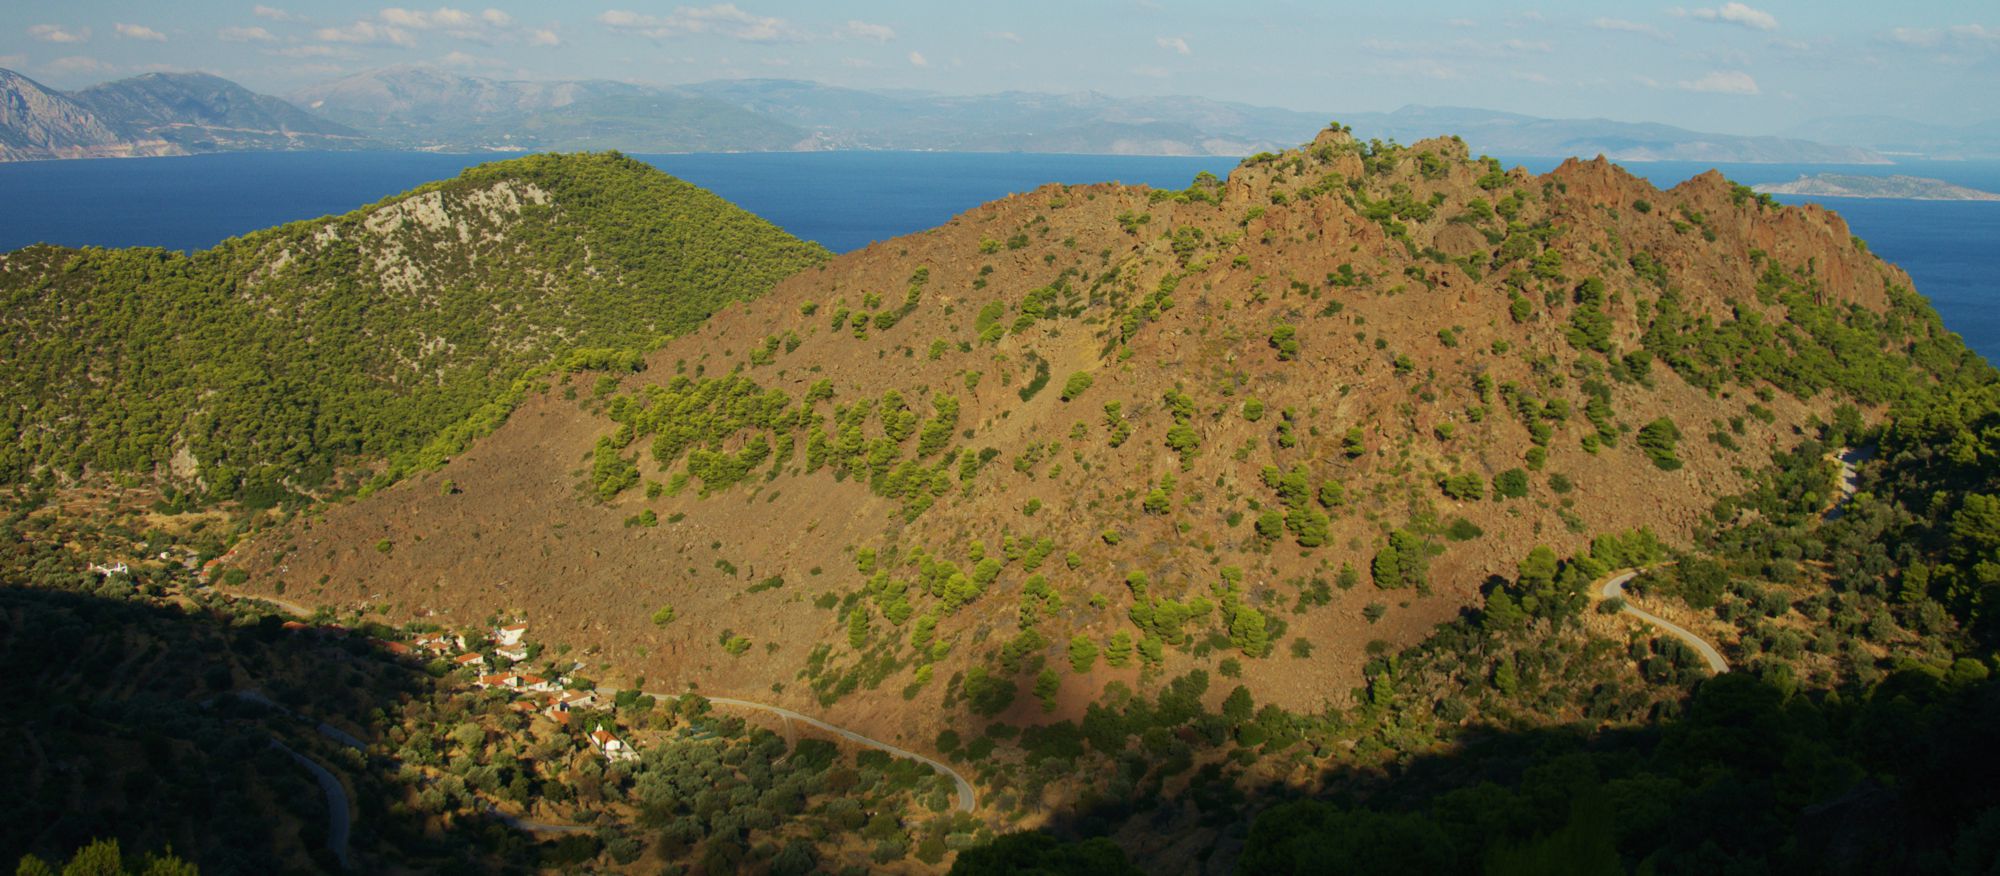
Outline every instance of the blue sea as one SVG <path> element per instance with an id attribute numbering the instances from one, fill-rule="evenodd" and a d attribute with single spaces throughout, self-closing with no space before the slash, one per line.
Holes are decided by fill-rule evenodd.
<path id="1" fill-rule="evenodd" d="M 159 246 L 183 250 L 203 249 L 231 236 L 281 223 L 342 212 L 501 156 L 412 153 L 245 153 L 188 157 L 0 164 L 0 252 L 39 242 L 79 246 Z M 798 235 L 842 252 L 930 227 L 986 201 L 1049 183 L 1120 182 L 1178 188 L 1202 170 L 1225 174 L 1235 159 L 980 153 L 835 152 L 653 155 L 636 156 L 713 191 Z M 2000 359 L 2000 203 L 1825 199 L 1877 253 L 1908 271 L 1951 328 L 1991 362 Z M 1657 162 L 1626 165 L 1633 172 L 1665 188 L 1715 166 L 1738 183 L 1780 182 L 1814 172 L 1897 173 L 1937 178 L 1987 191 L 2000 191 L 2000 162 L 1919 162 L 1855 167 Z M 1560 163 L 1556 159 L 1502 159 L 1540 173 Z"/>

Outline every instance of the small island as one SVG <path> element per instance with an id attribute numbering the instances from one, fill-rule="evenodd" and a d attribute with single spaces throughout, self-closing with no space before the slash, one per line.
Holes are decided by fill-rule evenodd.
<path id="1" fill-rule="evenodd" d="M 1875 176 L 1849 174 L 1824 173 L 1812 175 L 1801 175 L 1797 180 L 1786 183 L 1764 183 L 1752 187 L 1758 193 L 1823 197 L 1966 201 L 2000 201 L 2000 194 L 1964 187 L 1936 179 L 1903 175 Z"/>

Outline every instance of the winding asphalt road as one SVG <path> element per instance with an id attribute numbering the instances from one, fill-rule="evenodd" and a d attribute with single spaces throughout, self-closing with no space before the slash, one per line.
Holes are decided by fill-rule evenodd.
<path id="1" fill-rule="evenodd" d="M 1644 570 L 1633 569 L 1621 572 L 1607 579 L 1600 587 L 1597 595 L 1603 599 L 1619 598 L 1622 603 L 1622 611 L 1654 625 L 1683 641 L 1696 650 L 1715 674 L 1728 672 L 1728 662 L 1713 645 L 1686 629 L 1637 607 L 1625 593 L 1624 586 Z M 1843 447 L 1828 456 L 1841 468 L 1836 484 L 1839 496 L 1824 515 L 1827 520 L 1837 517 L 1858 491 L 1859 475 L 1854 463 L 1869 458 L 1870 452 L 1866 449 Z"/>
<path id="2" fill-rule="evenodd" d="M 976 791 L 967 779 L 950 766 L 934 759 L 788 709 L 772 705 L 724 697 L 708 697 L 707 701 L 713 705 L 765 711 L 787 719 L 809 725 L 849 741 L 885 752 L 891 756 L 918 761 L 951 778 L 955 784 L 958 810 L 969 813 L 975 811 L 977 804 Z M 651 694 L 658 699 L 671 699 L 671 695 Z"/>
<path id="3" fill-rule="evenodd" d="M 1727 672 L 1729 668 L 1727 661 L 1715 647 L 1689 630 L 1637 607 L 1625 593 L 1624 585 L 1645 570 L 1636 569 L 1623 572 L 1606 580 L 1598 593 L 1602 599 L 1621 599 L 1623 612 L 1639 618 L 1658 627 L 1691 646 L 1700 654 L 1712 672 L 1719 675 Z"/>
<path id="4" fill-rule="evenodd" d="M 273 736 L 270 745 L 286 754 L 301 766 L 313 774 L 325 797 L 329 812 L 327 846 L 339 861 L 343 869 L 351 869 L 348 846 L 351 827 L 347 796 L 343 787 L 337 778 L 317 762 L 295 751 Z"/>

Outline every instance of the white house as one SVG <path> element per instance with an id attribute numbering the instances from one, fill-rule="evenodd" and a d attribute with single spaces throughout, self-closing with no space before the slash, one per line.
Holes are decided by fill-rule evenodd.
<path id="1" fill-rule="evenodd" d="M 604 729 L 600 723 L 590 734 L 591 743 L 610 761 L 619 761 L 633 759 L 638 756 L 623 741 Z"/>
<path id="2" fill-rule="evenodd" d="M 495 643 L 501 646 L 511 647 L 521 644 L 528 627 L 524 622 L 496 628 L 491 635 Z"/>

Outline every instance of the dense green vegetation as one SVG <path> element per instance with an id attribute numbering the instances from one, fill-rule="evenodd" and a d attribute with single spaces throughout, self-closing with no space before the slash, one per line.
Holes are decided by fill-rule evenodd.
<path id="1" fill-rule="evenodd" d="M 590 155 L 543 155 L 485 165 L 352 213 L 258 232 L 190 256 L 154 249 L 28 249 L 6 256 L 0 275 L 0 305 L 12 343 L 0 361 L 1 425 L 19 438 L 0 450 L 0 481 L 20 481 L 41 472 L 164 475 L 192 501 L 235 498 L 268 505 L 289 492 L 324 491 L 348 465 L 395 458 L 395 469 L 437 461 L 468 437 L 501 421 L 536 367 L 637 367 L 635 354 L 693 326 L 725 303 L 754 296 L 827 253 L 714 196 L 617 153 Z"/>

